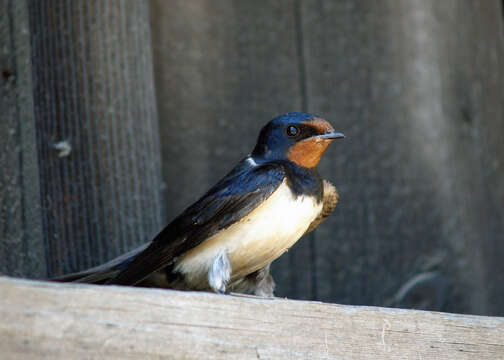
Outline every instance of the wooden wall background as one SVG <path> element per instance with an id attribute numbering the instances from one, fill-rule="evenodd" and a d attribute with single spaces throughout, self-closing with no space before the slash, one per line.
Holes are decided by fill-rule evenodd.
<path id="1" fill-rule="evenodd" d="M 157 112 L 153 80 L 148 3 L 135 1 L 16 1 L 2 0 L 0 4 L 2 20 L 2 102 L 0 177 L 0 235 L 0 270 L 6 274 L 42 277 L 53 276 L 99 264 L 140 243 L 148 241 L 162 227 L 160 159 Z"/>
<path id="2" fill-rule="evenodd" d="M 332 217 L 311 236 L 305 238 L 273 265 L 278 296 L 352 304 L 411 306 L 488 315 L 504 315 L 504 140 L 504 32 L 501 0 L 316 1 L 298 0 L 239 2 L 227 0 L 211 1 L 151 0 L 149 4 L 132 0 L 87 1 L 53 0 L 48 2 L 0 0 L 0 84 L 0 147 L 0 273 L 43 278 L 97 264 L 151 238 L 166 223 L 199 196 L 253 148 L 260 126 L 279 113 L 302 110 L 319 113 L 348 137 L 332 146 L 321 164 L 321 174 L 338 185 L 342 200 Z M 72 147 L 69 157 L 53 147 L 67 139 Z"/>

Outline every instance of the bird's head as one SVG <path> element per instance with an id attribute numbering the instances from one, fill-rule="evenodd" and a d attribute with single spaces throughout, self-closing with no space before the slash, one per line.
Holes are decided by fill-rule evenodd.
<path id="1" fill-rule="evenodd" d="M 297 112 L 292 112 L 276 117 L 263 127 L 261 131 L 256 145 L 252 153 L 253 157 L 259 160 L 271 161 L 274 160 L 288 160 L 293 162 L 300 166 L 307 168 L 313 168 L 317 166 L 323 154 L 333 139 L 341 138 L 345 137 L 342 133 L 336 132 L 329 122 L 312 114 Z"/>

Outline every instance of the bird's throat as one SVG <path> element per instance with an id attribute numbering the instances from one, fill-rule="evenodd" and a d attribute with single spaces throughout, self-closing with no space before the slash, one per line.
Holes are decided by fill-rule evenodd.
<path id="1" fill-rule="evenodd" d="M 317 166 L 322 156 L 330 144 L 332 140 L 330 139 L 311 138 L 304 140 L 297 143 L 289 149 L 287 156 L 289 160 L 300 166 L 308 168 L 313 168 Z"/>

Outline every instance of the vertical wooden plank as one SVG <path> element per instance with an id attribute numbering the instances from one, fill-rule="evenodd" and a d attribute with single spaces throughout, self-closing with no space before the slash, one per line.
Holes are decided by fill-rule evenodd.
<path id="1" fill-rule="evenodd" d="M 504 142 L 502 136 L 504 129 L 504 15 L 501 1 L 478 2 L 466 1 L 458 4 L 455 8 L 462 21 L 471 25 L 459 32 L 455 42 L 441 44 L 448 48 L 446 52 L 448 60 L 443 69 L 446 74 L 447 101 L 443 102 L 446 112 L 453 118 L 458 118 L 471 141 L 462 140 L 456 143 L 454 151 L 460 154 L 453 169 L 455 176 L 463 181 L 463 186 L 453 189 L 465 195 L 452 195 L 460 205 L 461 213 L 457 220 L 464 231 L 471 235 L 462 237 L 451 229 L 451 241 L 458 245 L 458 253 L 463 252 L 462 260 L 467 258 L 470 265 L 467 269 L 461 264 L 463 272 L 461 276 L 469 277 L 469 286 L 474 289 L 470 302 L 479 301 L 482 292 L 481 302 L 486 304 L 477 310 L 486 314 L 504 314 L 501 300 L 504 296 L 504 266 L 501 256 L 504 252 L 503 232 L 504 228 Z M 460 27 L 457 21 L 451 23 L 449 31 L 454 31 Z M 479 273 L 480 279 L 471 277 L 473 270 Z M 465 241 L 454 241 L 454 235 L 462 238 Z M 467 41 L 472 35 L 473 41 Z"/>
<path id="2" fill-rule="evenodd" d="M 135 1 L 77 1 L 60 0 L 49 2 L 29 1 L 33 56 L 34 97 L 41 184 L 40 195 L 43 212 L 43 221 L 49 275 L 57 275 L 96 265 L 152 238 L 161 226 L 161 201 L 159 196 L 161 185 L 157 119 L 151 63 L 149 12 L 147 3 Z"/>
<path id="3" fill-rule="evenodd" d="M 0 66 L 0 146 L 0 272 L 18 276 L 43 277 L 47 274 L 44 252 L 44 243 L 42 237 L 38 169 L 35 135 L 35 122 L 33 114 L 30 38 L 27 1 L 1 0 L 0 6 Z"/>
<path id="4" fill-rule="evenodd" d="M 163 172 L 168 221 L 199 197 L 238 161 L 252 150 L 261 127 L 274 116 L 285 112 L 302 110 L 302 80 L 299 73 L 299 60 L 294 1 L 275 2 L 263 0 L 254 2 L 218 1 L 173 1 L 152 0 L 151 5 L 156 83 L 159 110 L 163 160 Z M 305 238 L 274 264 L 273 271 L 277 286 L 277 294 L 311 299 L 310 260 L 305 258 L 303 248 L 309 246 Z"/>
<path id="5" fill-rule="evenodd" d="M 503 131 L 504 59 L 501 2 L 454 1 L 429 1 L 311 1 L 301 2 L 304 59 L 306 64 L 308 108 L 324 115 L 346 134 L 345 145 L 329 150 L 330 159 L 322 164 L 322 174 L 334 179 L 341 192 L 341 202 L 334 214 L 318 232 L 316 242 L 319 298 L 325 301 L 372 305 L 393 304 L 393 296 L 402 284 L 415 275 L 427 271 L 439 271 L 451 281 L 453 290 L 447 306 L 447 311 L 493 314 L 504 314 L 497 299 L 501 299 L 504 289 L 504 265 L 500 259 L 503 252 L 502 236 L 504 220 L 502 213 L 504 175 L 502 138 L 496 139 Z"/>

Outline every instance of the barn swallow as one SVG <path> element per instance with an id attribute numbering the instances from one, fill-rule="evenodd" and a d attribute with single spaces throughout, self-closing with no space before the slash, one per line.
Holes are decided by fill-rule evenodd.
<path id="1" fill-rule="evenodd" d="M 198 200 L 179 215 L 158 234 L 152 242 L 99 267 L 61 278 L 56 280 L 123 285 L 153 286 L 178 289 L 209 290 L 221 293 L 231 291 L 273 297 L 274 282 L 269 273 L 270 264 L 292 246 L 300 237 L 316 228 L 333 210 L 338 200 L 336 188 L 328 181 L 321 179 L 317 171 L 317 165 L 332 140 L 345 137 L 342 133 L 336 132 L 329 122 L 313 114 L 294 112 L 276 117 L 264 126 L 260 132 L 256 145 L 252 152 L 238 163 L 229 173 Z"/>

